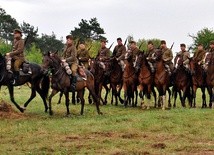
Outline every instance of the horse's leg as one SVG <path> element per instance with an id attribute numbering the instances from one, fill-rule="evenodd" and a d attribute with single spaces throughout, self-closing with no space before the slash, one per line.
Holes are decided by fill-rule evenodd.
<path id="1" fill-rule="evenodd" d="M 80 99 L 81 103 L 81 109 L 80 114 L 83 115 L 84 111 L 85 100 L 84 97 L 84 89 L 80 91 L 78 91 L 78 98 Z"/>
<path id="2" fill-rule="evenodd" d="M 104 86 L 104 87 L 106 91 L 105 97 L 104 100 L 104 105 L 106 105 L 107 104 L 107 100 L 108 94 L 110 90 L 107 85 L 106 83 Z"/>
<path id="3" fill-rule="evenodd" d="M 139 95 L 140 99 L 141 106 L 143 109 L 144 101 L 144 95 L 142 90 L 140 89 Z"/>
<path id="4" fill-rule="evenodd" d="M 59 99 L 57 104 L 60 104 L 61 103 L 61 99 L 63 95 L 63 92 L 60 92 Z"/>
<path id="5" fill-rule="evenodd" d="M 186 85 L 183 90 L 182 104 L 183 107 L 187 107 L 186 106 L 185 102 L 187 94 L 187 90 Z"/>
<path id="6" fill-rule="evenodd" d="M 178 92 L 176 88 L 174 86 L 173 90 L 174 88 L 173 92 L 174 90 L 173 94 L 174 92 L 174 101 L 173 108 L 176 108 L 176 105 L 177 93 Z"/>
<path id="7" fill-rule="evenodd" d="M 122 84 L 119 84 L 119 88 L 117 92 L 117 95 L 119 98 L 120 103 L 123 104 L 124 102 L 125 101 L 121 98 L 120 93 L 121 95 L 122 85 L 124 84 L 120 83 Z"/>
<path id="8" fill-rule="evenodd" d="M 202 108 L 206 108 L 207 107 L 206 100 L 205 87 L 203 87 L 201 88 L 202 94 L 202 100 L 203 98 L 202 104 Z"/>
<path id="9" fill-rule="evenodd" d="M 171 108 L 171 91 L 168 86 L 168 89 L 167 89 L 169 97 L 168 98 L 168 107 Z"/>
<path id="10" fill-rule="evenodd" d="M 89 91 L 88 100 L 89 104 L 92 104 L 91 93 Z"/>
<path id="11" fill-rule="evenodd" d="M 69 116 L 70 115 L 69 104 L 69 90 L 65 90 L 67 91 L 64 91 L 65 98 L 65 102 L 67 113 L 66 111 L 66 116 Z M 73 93 L 72 96 L 73 98 L 73 94 L 75 96 Z"/>
<path id="12" fill-rule="evenodd" d="M 212 105 L 212 89 L 209 85 L 207 88 L 207 89 L 209 96 L 209 106 L 211 109 Z"/>
<path id="13" fill-rule="evenodd" d="M 52 89 L 52 91 L 48 99 L 49 101 L 49 114 L 52 115 L 53 115 L 52 107 L 51 103 L 52 99 L 53 96 L 58 93 L 58 90 Z"/>
<path id="14" fill-rule="evenodd" d="M 16 102 L 14 98 L 14 87 L 12 85 L 8 85 L 10 86 L 7 86 L 9 91 L 10 97 L 11 100 L 16 107 L 18 109 L 19 109 L 20 112 L 24 112 L 25 108 L 20 107 Z"/>
<path id="15" fill-rule="evenodd" d="M 88 89 L 93 98 L 94 102 L 95 100 L 97 112 L 98 114 L 102 114 L 102 112 L 101 112 L 99 107 L 100 103 L 100 101 L 99 96 L 96 95 L 95 90 L 93 85 L 89 85 L 91 86 L 87 86 Z"/>
<path id="16" fill-rule="evenodd" d="M 135 92 L 135 102 L 134 107 L 137 107 L 138 97 L 138 91 L 136 85 L 133 93 Z M 133 100 L 134 98 L 134 93 L 133 95 Z"/>
<path id="17" fill-rule="evenodd" d="M 153 86 L 152 87 L 152 91 L 154 98 L 154 103 L 155 101 L 154 106 L 156 109 L 157 105 L 157 97 L 156 92 Z"/>
<path id="18" fill-rule="evenodd" d="M 197 88 L 194 84 L 193 87 L 193 108 L 196 108 L 196 100 L 195 102 L 196 98 L 196 94 Z"/>
<path id="19" fill-rule="evenodd" d="M 76 93 L 74 92 L 72 92 L 72 104 L 75 105 L 76 105 L 76 100 L 75 99 Z"/>

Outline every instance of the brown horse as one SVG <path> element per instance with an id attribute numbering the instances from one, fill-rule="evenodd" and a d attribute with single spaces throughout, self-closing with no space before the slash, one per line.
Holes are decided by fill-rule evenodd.
<path id="1" fill-rule="evenodd" d="M 125 56 L 125 62 L 124 60 L 125 66 L 123 76 L 123 80 L 124 96 L 124 106 L 127 107 L 129 101 L 129 104 L 131 101 L 132 107 L 138 106 L 137 105 L 137 98 L 138 94 L 137 90 L 138 80 L 137 75 L 135 69 L 133 65 L 132 58 L 132 56 L 128 51 Z M 136 99 L 134 103 L 134 92 L 135 94 L 135 99 Z"/>
<path id="2" fill-rule="evenodd" d="M 190 58 L 190 67 L 192 78 L 192 87 L 193 91 L 192 89 L 193 97 L 193 105 L 194 109 L 196 106 L 196 101 L 195 103 L 196 95 L 197 88 L 201 88 L 202 94 L 202 108 L 207 107 L 206 102 L 206 97 L 205 90 L 206 86 L 205 77 L 205 73 L 201 65 L 196 61 L 192 58 Z"/>
<path id="3" fill-rule="evenodd" d="M 165 110 L 166 106 L 165 104 L 166 100 L 166 91 L 167 89 L 170 93 L 169 88 L 170 82 L 170 78 L 169 74 L 166 70 L 164 66 L 164 63 L 162 59 L 162 51 L 160 49 L 156 49 L 155 54 L 156 66 L 156 70 L 154 78 L 154 82 L 157 89 L 159 93 L 159 96 L 162 97 L 163 100 L 162 105 L 162 109 Z M 170 102 L 170 95 L 171 95 L 169 92 L 169 104 Z"/>
<path id="4" fill-rule="evenodd" d="M 173 107 L 176 107 L 176 103 L 177 93 L 179 93 L 181 104 L 184 108 L 185 106 L 185 101 L 186 97 L 188 98 L 190 107 L 192 106 L 192 99 L 190 91 L 191 81 L 191 77 L 187 70 L 186 69 L 183 64 L 183 60 L 182 57 L 178 56 L 176 56 L 175 59 L 175 68 L 176 68 L 174 72 L 175 72 L 174 75 L 175 78 L 174 79 L 173 91 L 174 97 L 174 102 Z M 183 96 L 182 94 L 183 91 Z"/>
<path id="5" fill-rule="evenodd" d="M 49 97 L 49 114 L 52 115 L 53 113 L 51 104 L 52 98 L 53 96 L 59 92 L 59 91 L 64 93 L 65 97 L 65 102 L 67 110 L 67 113 L 65 114 L 69 115 L 70 114 L 69 107 L 69 92 L 71 89 L 70 85 L 71 85 L 70 79 L 65 70 L 61 65 L 61 61 L 59 57 L 55 54 L 48 54 L 43 56 L 43 63 L 42 65 L 44 69 L 45 70 L 46 70 L 50 69 L 52 73 L 52 78 L 51 83 L 52 91 L 50 96 Z M 93 98 L 96 103 L 96 106 L 98 114 L 103 114 L 100 112 L 99 105 L 99 101 L 95 92 L 94 85 L 94 78 L 90 71 L 89 71 L 85 69 L 86 70 L 84 70 L 87 77 L 87 80 L 83 80 L 80 76 L 78 76 L 76 86 L 76 90 L 81 101 L 81 110 L 80 114 L 82 115 L 83 113 L 85 100 L 83 95 L 84 93 L 84 88 L 87 87 L 87 88 L 92 95 Z"/>
<path id="6" fill-rule="evenodd" d="M 213 104 L 214 100 L 214 54 L 208 53 L 206 53 L 205 60 L 205 66 L 207 75 L 206 78 L 207 89 L 209 94 L 210 99 L 209 100 L 209 107 L 214 109 L 214 102 Z"/>
<path id="7" fill-rule="evenodd" d="M 148 99 L 152 98 L 151 97 L 151 92 L 153 93 L 155 101 L 154 107 L 156 107 L 156 93 L 154 89 L 154 77 L 151 72 L 150 69 L 148 62 L 144 53 L 145 52 L 140 52 L 136 60 L 136 67 L 138 71 L 139 69 L 139 74 L 138 78 L 139 84 L 139 88 L 140 90 L 139 95 L 141 99 L 141 103 L 143 106 L 144 100 L 144 94 L 146 94 Z M 150 107 L 145 103 L 145 107 L 148 108 Z"/>

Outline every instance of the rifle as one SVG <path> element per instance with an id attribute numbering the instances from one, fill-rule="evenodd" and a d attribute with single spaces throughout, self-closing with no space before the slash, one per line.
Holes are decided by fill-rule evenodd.
<path id="1" fill-rule="evenodd" d="M 88 49 L 89 52 L 92 46 L 92 43 Z"/>
<path id="2" fill-rule="evenodd" d="M 174 42 L 173 42 L 170 48 L 171 51 L 174 45 Z"/>
<path id="3" fill-rule="evenodd" d="M 110 45 L 109 49 L 111 49 L 112 45 L 113 47 L 114 42 Z"/>
<path id="4" fill-rule="evenodd" d="M 77 50 L 80 42 L 80 40 L 79 37 L 76 45 L 76 48 Z"/>
<path id="5" fill-rule="evenodd" d="M 129 37 L 127 37 L 124 43 L 124 47 L 126 45 L 128 38 Z"/>

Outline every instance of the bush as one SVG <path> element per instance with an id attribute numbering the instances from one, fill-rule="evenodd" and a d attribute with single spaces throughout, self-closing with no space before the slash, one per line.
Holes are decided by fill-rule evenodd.
<path id="1" fill-rule="evenodd" d="M 31 48 L 30 49 L 25 51 L 26 55 L 26 59 L 27 61 L 39 64 L 43 63 L 42 62 L 42 55 L 43 57 L 41 50 L 38 48 L 37 48 L 35 44 L 32 44 Z"/>
<path id="2" fill-rule="evenodd" d="M 6 43 L 2 40 L 0 40 L 0 53 L 3 54 L 4 54 L 11 51 L 12 49 L 12 45 Z"/>

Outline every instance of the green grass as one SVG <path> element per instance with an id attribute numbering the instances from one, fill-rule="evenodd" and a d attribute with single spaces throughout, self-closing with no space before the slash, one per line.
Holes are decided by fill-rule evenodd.
<path id="1" fill-rule="evenodd" d="M 94 105 L 89 105 L 86 101 L 84 115 L 80 117 L 80 105 L 70 105 L 71 117 L 64 117 L 66 110 L 63 97 L 62 104 L 57 105 L 58 94 L 53 100 L 53 107 L 54 115 L 50 116 L 44 112 L 44 107 L 41 100 L 38 96 L 29 104 L 25 113 L 12 118 L 0 117 L 0 153 L 3 154 L 195 154 L 214 154 L 214 111 L 210 109 L 201 109 L 200 93 L 198 93 L 197 106 L 195 109 L 183 108 L 178 103 L 178 108 L 162 111 L 161 109 L 155 109 L 143 110 L 139 107 L 135 108 L 125 108 L 121 105 L 116 107 L 109 104 L 106 106 L 101 106 L 101 111 L 105 114 L 101 115 L 97 115 L 96 110 Z M 18 103 L 23 104 L 30 92 L 28 88 L 22 87 L 19 91 L 16 87 L 15 93 L 15 97 Z M 4 86 L 1 91 L 1 98 L 10 103 L 8 92 Z M 16 108 L 11 104 L 14 109 Z"/>

